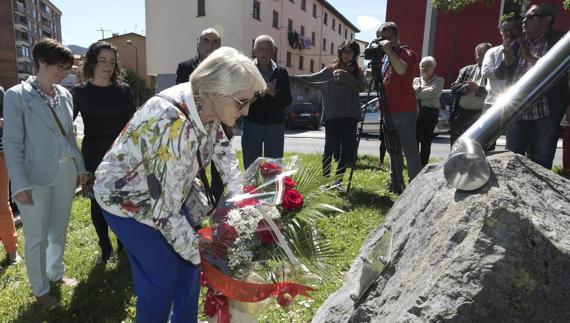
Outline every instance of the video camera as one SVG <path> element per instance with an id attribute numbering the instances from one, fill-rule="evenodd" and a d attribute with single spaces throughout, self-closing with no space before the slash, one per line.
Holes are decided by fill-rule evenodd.
<path id="1" fill-rule="evenodd" d="M 383 49 L 379 44 L 384 38 L 380 37 L 371 41 L 371 42 L 364 52 L 364 58 L 367 60 L 374 61 L 378 61 L 378 62 L 382 59 L 385 54 L 385 53 Z"/>

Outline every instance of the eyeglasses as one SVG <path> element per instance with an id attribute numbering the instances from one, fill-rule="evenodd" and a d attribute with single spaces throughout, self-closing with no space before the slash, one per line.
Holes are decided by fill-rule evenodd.
<path id="1" fill-rule="evenodd" d="M 528 20 L 539 17 L 540 18 L 545 17 L 546 15 L 538 13 L 533 13 L 535 14 L 528 14 L 524 16 L 524 20 Z"/>
<path id="2" fill-rule="evenodd" d="M 232 97 L 238 104 L 238 110 L 241 110 L 247 106 L 248 106 L 254 103 L 261 95 L 260 91 L 259 93 L 258 91 L 252 98 L 245 100 L 241 100 L 233 96 Z"/>
<path id="3" fill-rule="evenodd" d="M 62 63 L 58 63 L 56 64 L 58 69 L 58 70 L 62 72 L 71 70 L 72 66 L 73 65 L 67 65 Z"/>

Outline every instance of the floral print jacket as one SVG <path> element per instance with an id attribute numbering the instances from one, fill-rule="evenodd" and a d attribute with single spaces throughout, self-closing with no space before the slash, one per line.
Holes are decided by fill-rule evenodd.
<path id="1" fill-rule="evenodd" d="M 192 224 L 197 224 L 208 211 L 207 202 L 196 179 L 199 169 L 198 154 L 200 154 L 203 166 L 207 166 L 210 161 L 214 162 L 224 183 L 231 189 L 237 189 L 242 182 L 235 153 L 218 122 L 202 123 L 196 108 L 189 83 L 184 83 L 160 92 L 178 102 L 182 102 L 182 108 L 187 109 L 188 118 L 168 101 L 159 97 L 150 98 L 145 105 L 138 110 L 115 141 L 95 173 L 96 178 L 94 188 L 96 199 L 103 208 L 110 213 L 118 216 L 131 217 L 137 221 L 157 229 L 181 257 L 195 264 L 199 263 L 198 237 Z"/>

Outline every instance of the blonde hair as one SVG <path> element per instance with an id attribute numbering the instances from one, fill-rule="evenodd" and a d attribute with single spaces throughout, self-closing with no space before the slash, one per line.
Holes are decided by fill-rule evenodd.
<path id="1" fill-rule="evenodd" d="M 209 55 L 205 60 L 201 62 L 192 74 L 190 78 L 191 86 L 193 90 L 193 94 L 202 97 L 208 94 L 217 94 L 230 95 L 237 92 L 253 88 L 255 92 L 265 90 L 266 84 L 258 69 L 249 58 L 230 47 L 220 47 Z"/>

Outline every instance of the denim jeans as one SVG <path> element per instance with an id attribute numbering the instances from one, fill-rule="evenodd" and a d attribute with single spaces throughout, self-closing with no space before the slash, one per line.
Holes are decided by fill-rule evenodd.
<path id="1" fill-rule="evenodd" d="M 270 158 L 282 158 L 284 149 L 284 138 L 285 126 L 284 122 L 270 125 L 264 125 L 251 122 L 244 119 L 242 125 L 242 133 L 241 142 L 243 154 L 244 170 L 258 158 L 262 156 Z"/>
<path id="2" fill-rule="evenodd" d="M 417 145 L 416 132 L 417 114 L 416 110 L 411 112 L 405 112 L 395 113 L 391 115 L 394 126 L 400 140 L 402 150 L 407 162 L 409 181 L 411 182 L 420 171 L 421 169 L 421 163 Z"/>
<path id="3" fill-rule="evenodd" d="M 536 120 L 520 120 L 514 123 L 506 132 L 506 140 L 507 138 L 506 148 L 511 151 L 518 154 L 525 155 L 530 159 L 548 169 L 552 168 L 553 161 L 555 154 L 560 126 L 561 116 L 550 115 L 550 116 Z"/>

